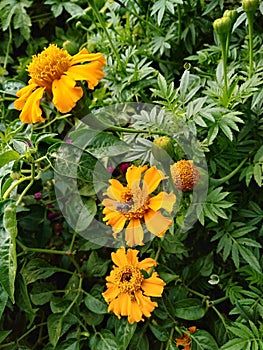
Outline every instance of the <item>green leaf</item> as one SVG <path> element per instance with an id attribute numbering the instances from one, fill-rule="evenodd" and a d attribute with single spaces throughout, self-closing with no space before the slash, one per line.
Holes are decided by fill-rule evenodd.
<path id="1" fill-rule="evenodd" d="M 262 185 L 263 178 L 262 169 L 262 165 L 257 163 L 256 163 L 253 168 L 253 172 L 254 178 L 259 187 L 263 186 Z"/>
<path id="2" fill-rule="evenodd" d="M 98 252 L 92 251 L 87 261 L 83 263 L 82 269 L 87 275 L 89 277 L 100 277 L 105 276 L 106 272 L 107 272 L 108 266 L 111 261 L 112 260 L 105 260 L 99 257 L 97 253 Z"/>
<path id="3" fill-rule="evenodd" d="M 258 260 L 257 259 L 253 252 L 247 248 L 243 246 L 239 246 L 239 252 L 240 254 L 243 258 L 251 267 L 252 268 L 256 270 L 257 272 L 262 273 L 262 270 Z"/>
<path id="4" fill-rule="evenodd" d="M 255 163 L 262 162 L 263 162 L 263 144 L 258 150 L 255 155 L 254 158 L 253 162 Z"/>
<path id="5" fill-rule="evenodd" d="M 13 330 L 12 329 L 10 330 L 4 331 L 0 331 L 0 344 L 4 343 L 3 342 Z"/>
<path id="6" fill-rule="evenodd" d="M 87 308 L 91 311 L 95 313 L 101 314 L 105 314 L 108 312 L 107 309 L 107 304 L 104 302 L 103 302 L 94 296 L 88 293 L 86 297 L 85 298 L 85 304 Z"/>
<path id="7" fill-rule="evenodd" d="M 191 333 L 192 343 L 192 350 L 218 350 L 218 346 L 215 340 L 211 334 L 204 330 L 197 330 L 197 331 L 192 334 Z"/>
<path id="8" fill-rule="evenodd" d="M 90 342 L 90 349 L 93 350 L 114 350 L 119 349 L 119 346 L 117 340 L 114 336 L 110 331 L 106 329 L 102 329 L 102 330 L 91 337 Z"/>
<path id="9" fill-rule="evenodd" d="M 205 316 L 206 311 L 200 300 L 196 298 L 189 298 L 187 299 L 183 299 L 173 304 L 173 312 L 174 316 L 182 319 L 189 320 L 196 320 L 200 319 Z"/>
<path id="10" fill-rule="evenodd" d="M 8 296 L 7 292 L 3 288 L 1 284 L 0 285 L 0 320 L 1 318 L 8 300 Z"/>
<path id="11" fill-rule="evenodd" d="M 13 150 L 9 150 L 0 154 L 0 167 L 2 167 L 8 163 L 15 160 L 19 159 L 20 157 L 19 153 Z"/>
<path id="12" fill-rule="evenodd" d="M 118 345 L 118 350 L 126 350 L 132 338 L 137 326 L 137 324 L 135 323 L 131 325 L 127 320 L 126 318 L 119 319 L 115 318 L 115 331 L 116 339 L 118 339 L 119 347 Z"/>
<path id="13" fill-rule="evenodd" d="M 0 229 L 0 282 L 7 293 L 13 303 L 14 303 L 14 299 L 15 281 L 17 267 L 16 244 L 17 228 L 16 211 L 16 207 L 14 203 L 10 203 L 5 207 L 4 211 L 4 215 L 3 219 L 4 229 Z"/>
<path id="14" fill-rule="evenodd" d="M 39 283 L 35 283 L 30 293 L 30 295 L 32 302 L 36 305 L 43 305 L 49 302 L 50 301 L 53 294 L 54 286 L 49 283 L 45 282 L 41 282 Z"/>
<path id="15" fill-rule="evenodd" d="M 39 279 L 43 279 L 47 278 L 51 276 L 55 273 L 61 271 L 61 269 L 54 267 L 44 260 L 39 258 L 35 258 L 31 260 L 30 260 L 27 265 L 26 265 L 22 268 L 21 272 L 25 280 L 26 284 L 32 283 L 38 280 Z"/>
<path id="16" fill-rule="evenodd" d="M 59 339 L 61 335 L 62 330 L 63 316 L 64 315 L 58 314 L 51 314 L 48 316 L 47 323 L 48 333 L 50 342 L 53 346 L 54 347 L 56 346 Z"/>
<path id="17" fill-rule="evenodd" d="M 158 326 L 154 326 L 153 324 L 149 324 L 149 326 L 152 332 L 156 338 L 157 339 L 162 342 L 167 341 L 169 338 L 169 333 L 167 329 L 162 329 Z"/>
<path id="18" fill-rule="evenodd" d="M 129 348 L 129 350 L 139 350 L 137 349 L 149 350 L 149 342 L 148 338 L 144 332 L 143 333 L 142 329 L 139 330 L 137 329 L 131 341 Z"/>

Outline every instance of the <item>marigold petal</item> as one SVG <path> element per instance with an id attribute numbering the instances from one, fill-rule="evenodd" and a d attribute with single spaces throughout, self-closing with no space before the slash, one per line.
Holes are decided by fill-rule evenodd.
<path id="1" fill-rule="evenodd" d="M 125 238 L 127 245 L 131 246 L 138 245 L 143 245 L 143 242 L 142 242 L 144 235 L 143 229 L 140 222 L 140 219 L 131 219 L 125 231 Z"/>
<path id="2" fill-rule="evenodd" d="M 17 97 L 19 97 L 16 101 L 15 99 L 14 105 L 17 110 L 22 110 L 28 98 L 32 93 L 38 86 L 37 84 L 30 84 L 20 89 L 16 94 Z"/>
<path id="3" fill-rule="evenodd" d="M 108 197 L 113 198 L 111 199 L 115 199 L 121 202 L 122 194 L 125 190 L 125 188 L 121 183 L 121 182 L 115 179 L 110 179 L 109 181 L 111 185 L 112 186 L 109 186 L 106 193 Z"/>
<path id="4" fill-rule="evenodd" d="M 108 312 L 112 312 L 111 311 L 120 319 L 121 318 L 120 315 L 120 305 L 117 297 L 116 299 L 112 300 L 109 304 L 108 308 Z"/>
<path id="5" fill-rule="evenodd" d="M 132 265 L 133 266 L 137 266 L 138 262 L 139 263 L 137 255 L 138 255 L 139 251 L 135 249 L 128 249 L 127 251 L 127 255 L 128 263 Z"/>
<path id="6" fill-rule="evenodd" d="M 135 301 L 131 301 L 131 299 L 128 304 L 128 321 L 131 325 L 132 324 L 135 322 L 143 321 L 142 315 L 142 311 L 139 305 L 135 299 Z"/>
<path id="7" fill-rule="evenodd" d="M 43 95 L 45 89 L 43 88 L 37 88 L 37 89 L 26 96 L 27 92 L 25 95 L 21 96 L 22 99 L 19 103 L 17 99 L 17 103 L 20 108 L 20 103 L 24 105 L 21 112 L 19 117 L 22 122 L 25 123 L 32 123 L 43 122 L 45 121 L 43 117 L 42 116 L 42 111 L 40 107 L 40 102 Z M 22 100 L 25 98 L 26 98 L 25 104 Z"/>
<path id="8" fill-rule="evenodd" d="M 83 91 L 81 87 L 76 86 L 76 84 L 75 80 L 65 75 L 62 75 L 60 79 L 57 79 L 53 81 L 52 86 L 53 100 L 52 101 L 57 109 L 62 113 L 66 113 L 70 111 L 75 107 L 76 103 L 83 95 Z"/>
<path id="9" fill-rule="evenodd" d="M 147 190 L 148 194 L 152 193 L 158 186 L 162 179 L 163 180 L 165 178 L 163 173 L 154 166 L 152 166 L 145 172 L 144 177 L 144 181 L 143 186 L 147 186 Z"/>
<path id="10" fill-rule="evenodd" d="M 127 265 L 128 263 L 127 254 L 126 256 L 125 248 L 123 247 L 121 248 L 119 248 L 116 252 L 112 252 L 111 255 L 112 260 L 115 265 L 119 267 L 121 267 Z"/>
<path id="11" fill-rule="evenodd" d="M 173 209 L 174 204 L 176 201 L 176 196 L 172 193 L 169 194 L 165 192 L 161 192 L 157 194 L 159 195 L 153 196 L 155 197 L 150 198 L 148 206 L 152 209 L 152 210 L 157 211 L 162 208 L 166 210 L 167 212 L 171 213 L 171 212 Z"/>
<path id="12" fill-rule="evenodd" d="M 161 297 L 165 283 L 161 278 L 159 278 L 157 273 L 155 272 L 153 272 L 151 277 L 143 280 L 141 286 L 143 290 L 145 295 L 156 297 Z"/>
<path id="13" fill-rule="evenodd" d="M 132 188 L 131 187 L 134 182 L 138 182 L 141 178 L 142 173 L 148 168 L 147 165 L 143 166 L 135 166 L 133 165 L 129 167 L 126 172 L 126 177 L 127 183 L 129 188 Z"/>
<path id="14" fill-rule="evenodd" d="M 143 271 L 149 272 L 153 266 L 156 266 L 157 264 L 155 260 L 151 258 L 147 258 L 143 260 L 138 263 L 137 266 L 140 270 L 145 270 Z"/>
<path id="15" fill-rule="evenodd" d="M 78 64 L 78 63 L 95 61 L 99 61 L 102 65 L 106 65 L 106 60 L 104 56 L 99 52 L 100 53 L 89 54 L 87 50 L 85 48 L 76 54 L 72 56 L 71 61 L 71 66 Z"/>
<path id="16" fill-rule="evenodd" d="M 107 303 L 108 302 L 109 302 L 116 298 L 119 294 L 119 290 L 114 285 L 110 284 L 111 286 L 103 293 L 102 294 L 102 295 Z"/>
<path id="17" fill-rule="evenodd" d="M 159 211 L 156 212 L 150 209 L 144 215 L 145 223 L 148 230 L 153 234 L 159 237 L 162 237 L 172 223 L 172 220 L 162 215 L 163 214 Z"/>
<path id="18" fill-rule="evenodd" d="M 73 66 L 68 69 L 66 73 L 69 77 L 75 80 L 86 80 L 88 84 L 89 89 L 94 89 L 94 87 L 98 85 L 99 81 L 100 80 L 104 77 L 104 73 L 102 69 L 102 65 L 99 61 L 94 61 L 94 62 L 87 64 Z"/>
<path id="19" fill-rule="evenodd" d="M 107 221 L 107 225 L 111 225 L 114 232 L 114 236 L 122 230 L 126 222 L 126 217 L 122 214 L 118 212 L 114 211 L 110 211 L 103 219 L 103 221 Z M 106 211 L 106 207 L 104 210 Z"/>
<path id="20" fill-rule="evenodd" d="M 151 316 L 151 312 L 159 305 L 155 302 L 151 301 L 152 300 L 148 297 L 143 295 L 141 291 L 137 291 L 135 294 L 136 299 L 139 306 L 142 312 L 146 317 L 150 317 Z"/>
<path id="21" fill-rule="evenodd" d="M 127 293 L 122 293 L 118 296 L 118 300 L 120 311 L 120 315 L 123 316 L 128 316 L 129 312 L 129 305 L 131 302 L 131 296 Z"/>

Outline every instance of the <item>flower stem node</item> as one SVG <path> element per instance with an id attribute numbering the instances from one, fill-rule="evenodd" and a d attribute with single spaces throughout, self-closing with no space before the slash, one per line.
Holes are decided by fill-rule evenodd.
<path id="1" fill-rule="evenodd" d="M 255 13 L 258 8 L 259 4 L 259 0 L 243 0 L 242 3 L 242 7 L 244 11 L 248 13 L 249 12 Z"/>
<path id="2" fill-rule="evenodd" d="M 218 35 L 228 34 L 231 29 L 232 21 L 230 17 L 229 16 L 225 16 L 217 19 L 213 22 L 213 27 L 215 31 Z"/>

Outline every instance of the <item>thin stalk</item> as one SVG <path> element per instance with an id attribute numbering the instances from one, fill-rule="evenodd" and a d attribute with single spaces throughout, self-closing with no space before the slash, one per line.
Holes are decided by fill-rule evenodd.
<path id="1" fill-rule="evenodd" d="M 122 67 L 122 63 L 120 57 L 120 56 L 116 48 L 116 47 L 111 39 L 111 37 L 107 29 L 99 11 L 98 10 L 95 4 L 95 2 L 89 1 L 89 4 L 93 10 L 95 15 L 97 18 L 100 24 L 104 30 L 105 33 L 108 39 L 112 49 L 114 53 L 118 63 L 118 65 L 120 68 L 124 68 Z"/>
<path id="2" fill-rule="evenodd" d="M 226 38 L 221 35 L 219 35 L 220 42 L 221 44 L 222 56 L 223 70 L 224 88 L 224 95 L 228 100 L 228 87 L 227 70 L 227 57 L 228 53 L 227 48 L 227 42 Z"/>
<path id="3" fill-rule="evenodd" d="M 31 175 L 29 176 L 23 177 L 13 183 L 12 184 L 6 191 L 3 196 L 3 198 L 4 200 L 8 198 L 13 190 L 20 184 L 25 181 L 30 181 L 31 179 Z"/>
<path id="4" fill-rule="evenodd" d="M 73 253 L 69 251 L 64 251 L 51 249 L 39 248 L 28 247 L 23 244 L 23 243 L 18 240 L 16 240 L 17 243 L 23 251 L 24 253 L 29 252 L 33 252 L 47 254 L 53 254 L 69 256 Z"/>
<path id="5" fill-rule="evenodd" d="M 245 163 L 247 160 L 247 158 L 245 158 L 233 171 L 224 177 L 220 179 L 218 179 L 210 178 L 209 180 L 212 185 L 218 185 L 224 183 L 234 176 L 240 169 Z"/>
<path id="6" fill-rule="evenodd" d="M 248 38 L 249 44 L 249 78 L 251 78 L 253 71 L 253 25 L 254 13 L 247 13 L 248 27 L 248 32 L 249 40 Z"/>
<path id="7" fill-rule="evenodd" d="M 35 178 L 35 164 L 31 164 L 31 178 L 29 184 L 28 184 L 20 195 L 16 203 L 16 206 L 19 206 L 23 199 L 23 198 L 28 191 L 30 189 L 34 182 Z"/>
<path id="8" fill-rule="evenodd" d="M 178 44 L 180 44 L 181 40 L 182 25 L 181 20 L 182 22 L 181 9 L 180 4 L 177 4 L 178 14 Z"/>

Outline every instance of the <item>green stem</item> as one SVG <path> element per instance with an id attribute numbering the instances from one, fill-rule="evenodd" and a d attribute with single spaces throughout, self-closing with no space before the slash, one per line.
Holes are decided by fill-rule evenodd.
<path id="1" fill-rule="evenodd" d="M 249 46 L 249 78 L 251 78 L 253 71 L 253 31 L 254 13 L 249 12 L 251 13 L 247 13 L 248 26 Z"/>
<path id="2" fill-rule="evenodd" d="M 17 341 L 14 341 L 1 345 L 1 349 L 8 347 L 12 345 L 16 345 L 19 344 L 20 341 L 28 336 L 31 332 L 35 331 L 36 328 L 41 327 L 43 327 L 41 326 L 48 324 L 45 322 L 37 324 L 36 324 L 30 329 L 17 339 L 15 340 Z M 16 346 L 15 348 L 17 348 Z"/>
<path id="3" fill-rule="evenodd" d="M 142 130 L 138 130 L 130 128 L 120 127 L 116 126 L 112 126 L 107 129 L 109 131 L 125 132 L 128 133 L 141 133 L 154 135 L 167 136 L 168 136 L 167 134 L 162 132 L 156 131 Z"/>
<path id="4" fill-rule="evenodd" d="M 76 302 L 79 296 L 79 294 L 82 290 L 82 284 L 83 278 L 80 278 L 79 282 L 78 291 L 75 297 L 71 303 L 68 307 L 64 312 L 62 317 L 65 317 L 69 312 L 73 306 Z"/>
<path id="5" fill-rule="evenodd" d="M 228 87 L 227 70 L 227 58 L 228 54 L 227 47 L 227 38 L 224 33 L 223 35 L 219 35 L 220 42 L 221 46 L 222 54 L 223 70 L 224 86 L 224 95 L 226 98 L 226 102 L 228 99 Z"/>
<path id="6" fill-rule="evenodd" d="M 219 185 L 227 181 L 235 175 L 245 163 L 247 160 L 247 158 L 245 158 L 233 171 L 224 177 L 220 179 L 218 179 L 210 178 L 209 180 L 212 186 L 213 185 Z"/>
<path id="7" fill-rule="evenodd" d="M 122 64 L 119 53 L 118 52 L 115 45 L 114 44 L 102 18 L 100 13 L 97 8 L 95 4 L 95 1 L 88 1 L 89 4 L 93 10 L 95 15 L 97 18 L 100 24 L 104 30 L 105 33 L 108 39 L 112 49 L 116 57 L 118 64 L 119 67 L 123 69 Z"/>
<path id="8" fill-rule="evenodd" d="M 20 195 L 16 203 L 16 206 L 19 206 L 23 199 L 23 198 L 28 191 L 30 189 L 34 182 L 35 178 L 35 164 L 31 164 L 31 178 L 29 184 L 28 184 Z"/>
<path id="9" fill-rule="evenodd" d="M 173 326 L 172 329 L 171 329 L 168 342 L 167 342 L 165 350 L 168 350 L 170 347 L 171 343 L 173 343 L 174 339 L 173 338 L 174 330 Z"/>
<path id="10" fill-rule="evenodd" d="M 16 187 L 20 184 L 25 181 L 31 180 L 31 175 L 29 176 L 23 177 L 13 183 L 12 184 L 6 191 L 3 196 L 3 198 L 4 200 L 8 198 L 9 197 L 11 193 L 14 189 Z"/>
<path id="11" fill-rule="evenodd" d="M 182 22 L 181 24 L 182 19 L 180 18 L 182 18 L 181 13 L 181 9 L 180 4 L 177 4 L 178 14 L 178 44 L 180 44 L 181 40 Z"/>
<path id="12" fill-rule="evenodd" d="M 33 252 L 47 254 L 53 254 L 69 256 L 73 253 L 70 251 L 64 251 L 51 249 L 39 248 L 34 248 L 25 246 L 23 243 L 18 240 L 16 240 L 17 243 L 20 247 L 25 253 L 29 252 Z"/>

